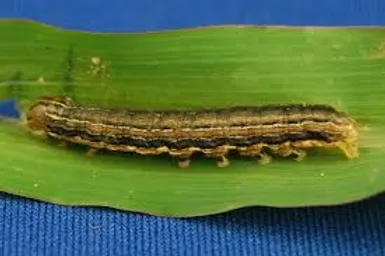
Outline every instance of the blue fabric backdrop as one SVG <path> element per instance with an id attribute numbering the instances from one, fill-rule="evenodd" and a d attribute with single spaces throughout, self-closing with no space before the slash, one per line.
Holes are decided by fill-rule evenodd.
<path id="1" fill-rule="evenodd" d="M 197 255 L 369 255 L 373 256 L 385 255 L 385 194 L 362 202 L 339 207 L 296 209 L 278 209 L 259 207 L 249 208 L 215 216 L 190 219 L 168 219 L 101 208 L 64 207 L 20 198 L 0 193 L 0 255 Z M 222 24 L 358 25 L 385 25 L 385 1 L 381 0 L 321 0 L 229 0 L 165 0 L 159 1 L 143 0 L 139 1 L 117 0 L 68 0 L 64 1 L 46 0 L 35 1 L 25 0 L 1 0 L 0 5 L 0 18 L 29 18 L 66 28 L 99 31 L 142 31 Z M 12 114 L 12 102 L 3 102 L 0 106 L 0 112 Z"/>

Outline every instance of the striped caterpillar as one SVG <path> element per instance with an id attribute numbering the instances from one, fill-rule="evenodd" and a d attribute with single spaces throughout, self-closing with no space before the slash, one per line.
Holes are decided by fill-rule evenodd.
<path id="1" fill-rule="evenodd" d="M 306 156 L 305 148 L 316 147 L 330 148 L 337 147 L 344 153 L 347 158 L 358 158 L 357 138 L 358 134 L 354 121 L 344 113 L 340 112 L 329 106 L 323 105 L 272 105 L 256 107 L 239 107 L 190 111 L 172 110 L 156 111 L 98 108 L 79 104 L 67 97 L 42 97 L 27 110 L 25 117 L 26 125 L 31 132 L 40 132 L 52 138 L 71 143 L 86 145 L 90 148 L 87 154 L 91 155 L 98 150 L 103 149 L 112 151 L 133 152 L 140 154 L 155 155 L 166 153 L 176 158 L 180 167 L 188 167 L 193 154 L 199 152 L 208 157 L 216 158 L 218 167 L 228 166 L 229 162 L 227 156 L 229 152 L 233 151 L 243 156 L 254 157 L 258 159 L 260 163 L 268 163 L 271 159 L 270 155 L 293 156 L 297 161 L 302 159 Z"/>

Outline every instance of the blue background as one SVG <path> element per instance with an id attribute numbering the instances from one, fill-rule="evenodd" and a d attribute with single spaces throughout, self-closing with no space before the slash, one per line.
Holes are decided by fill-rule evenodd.
<path id="1" fill-rule="evenodd" d="M 191 219 L 169 219 L 102 208 L 69 207 L 53 205 L 0 193 L 0 255 L 136 255 L 140 254 L 153 255 L 358 255 L 385 255 L 385 194 L 362 202 L 336 207 L 289 209 L 279 209 L 260 207 L 254 207 L 214 216 Z M 120 0 L 68 0 L 64 1 L 46 0 L 0 0 L 0 18 L 29 18 L 65 28 L 98 31 L 147 31 L 208 25 L 231 24 L 319 25 L 385 25 L 385 1 L 381 0 L 280 0 L 234 0 L 230 1 L 220 0 L 174 0 L 153 1 L 147 0 L 136 1 Z M 13 111 L 12 101 L 0 103 L 0 113 L 12 115 Z"/>

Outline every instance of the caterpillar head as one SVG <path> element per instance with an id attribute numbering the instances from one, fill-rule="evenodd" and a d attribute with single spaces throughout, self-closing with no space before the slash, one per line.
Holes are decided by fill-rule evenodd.
<path id="1" fill-rule="evenodd" d="M 29 108 L 24 114 L 22 123 L 26 126 L 29 131 L 35 134 L 44 134 L 46 130 L 47 113 L 52 112 L 58 109 L 58 108 L 62 108 L 66 106 L 71 100 L 71 99 L 67 97 L 55 96 L 45 96 L 40 98 L 36 103 L 29 107 Z"/>

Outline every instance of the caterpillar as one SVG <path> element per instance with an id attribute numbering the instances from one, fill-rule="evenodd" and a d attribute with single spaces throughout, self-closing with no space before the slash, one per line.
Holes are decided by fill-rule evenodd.
<path id="1" fill-rule="evenodd" d="M 306 155 L 305 149 L 310 147 L 333 148 L 339 148 L 348 159 L 359 157 L 357 141 L 358 133 L 356 126 L 356 122 L 345 113 L 327 105 L 307 105 L 303 104 L 273 105 L 192 110 L 166 110 L 158 111 L 103 108 L 79 104 L 70 98 L 62 96 L 43 96 L 26 111 L 25 118 L 25 124 L 30 132 L 43 134 L 47 136 L 64 142 L 85 145 L 89 147 L 88 156 L 101 149 L 110 151 L 131 152 L 147 155 L 157 155 L 165 153 L 177 159 L 179 167 L 189 167 L 191 156 L 199 152 L 207 157 L 216 158 L 218 167 L 226 167 L 230 162 L 227 155 L 231 152 L 235 152 L 242 156 L 253 157 L 263 164 L 270 162 L 272 155 L 287 157 L 291 156 L 297 160 L 302 160 Z"/>

